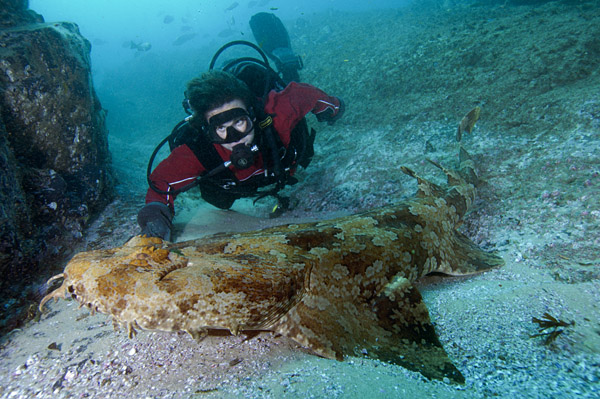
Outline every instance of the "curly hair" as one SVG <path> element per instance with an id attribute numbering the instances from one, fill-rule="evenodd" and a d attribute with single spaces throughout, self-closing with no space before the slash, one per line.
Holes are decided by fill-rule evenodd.
<path id="1" fill-rule="evenodd" d="M 188 82 L 185 94 L 192 109 L 199 115 L 204 116 L 207 112 L 224 104 L 237 99 L 242 101 L 248 107 L 252 107 L 255 100 L 248 86 L 242 81 L 230 73 L 222 71 L 212 70 L 202 74 L 200 78 L 195 78 Z"/>

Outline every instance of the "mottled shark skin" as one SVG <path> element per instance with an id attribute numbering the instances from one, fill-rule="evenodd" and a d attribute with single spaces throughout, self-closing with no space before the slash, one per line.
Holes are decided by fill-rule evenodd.
<path id="1" fill-rule="evenodd" d="M 195 337 L 201 337 L 211 329 L 227 329 L 233 334 L 254 330 L 271 330 L 290 338 L 321 356 L 340 360 L 349 355 L 366 356 L 401 365 L 431 378 L 463 382 L 464 378 L 448 358 L 437 337 L 424 302 L 413 282 L 432 271 L 453 275 L 468 275 L 502 265 L 500 257 L 483 251 L 456 229 L 475 196 L 473 164 L 463 150 L 459 171 L 443 169 L 448 177 L 448 186 L 439 187 L 419 177 L 411 169 L 403 168 L 404 172 L 418 179 L 419 188 L 416 196 L 400 203 L 351 216 L 305 224 L 290 224 L 258 231 L 235 234 L 220 234 L 180 243 L 165 242 L 157 238 L 135 237 L 121 247 L 80 253 L 73 258 L 59 277 L 64 277 L 63 285 L 43 299 L 41 306 L 50 299 L 69 296 L 92 310 L 110 315 L 133 334 L 136 328 L 166 331 L 185 331 Z"/>

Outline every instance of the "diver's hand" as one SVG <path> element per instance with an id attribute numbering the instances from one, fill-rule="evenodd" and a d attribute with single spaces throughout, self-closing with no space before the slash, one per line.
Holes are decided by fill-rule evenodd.
<path id="1" fill-rule="evenodd" d="M 167 241 L 171 241 L 171 231 L 173 214 L 166 204 L 158 202 L 151 202 L 145 206 L 139 211 L 137 219 L 138 223 L 141 228 L 141 234 L 150 237 L 157 237 Z"/>
<path id="2" fill-rule="evenodd" d="M 345 104 L 341 98 L 335 97 L 334 98 L 339 104 L 336 109 L 330 108 L 332 107 L 328 107 L 321 112 L 316 114 L 316 117 L 319 122 L 327 122 L 328 125 L 332 125 L 341 118 L 345 111 Z"/>

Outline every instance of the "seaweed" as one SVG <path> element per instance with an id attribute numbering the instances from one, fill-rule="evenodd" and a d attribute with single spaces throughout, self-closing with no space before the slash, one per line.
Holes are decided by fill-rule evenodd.
<path id="1" fill-rule="evenodd" d="M 171 249 L 171 253 L 172 252 L 178 255 L 184 257 L 185 255 L 181 252 L 182 251 L 176 248 L 172 248 L 174 249 Z"/>
<path id="2" fill-rule="evenodd" d="M 546 336 L 546 338 L 544 341 L 544 345 L 549 345 L 555 341 L 557 337 L 565 331 L 565 328 L 575 325 L 575 322 L 567 322 L 563 320 L 558 319 L 554 317 L 547 312 L 545 312 L 541 319 L 534 317 L 532 318 L 532 322 L 538 324 L 539 328 L 537 334 L 530 335 L 530 339 L 531 338 Z M 554 329 L 551 331 L 545 331 L 549 329 Z"/>

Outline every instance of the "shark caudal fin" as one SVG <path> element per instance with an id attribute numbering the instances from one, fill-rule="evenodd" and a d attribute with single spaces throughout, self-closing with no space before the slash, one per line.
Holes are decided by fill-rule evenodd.
<path id="1" fill-rule="evenodd" d="M 451 362 L 439 341 L 429 317 L 428 311 L 417 288 L 404 277 L 396 277 L 373 298 L 365 298 L 360 295 L 334 295 L 320 296 L 313 293 L 307 293 L 299 304 L 282 319 L 276 331 L 300 343 L 323 357 L 341 360 L 347 355 L 366 356 L 395 364 L 420 373 L 428 378 L 442 380 L 446 378 L 457 383 L 464 383 L 464 378 L 458 369 Z"/>

